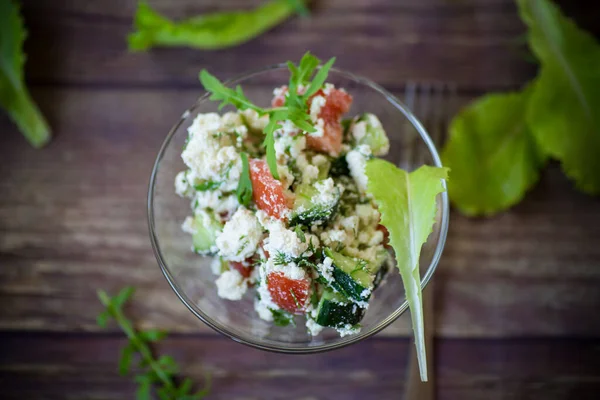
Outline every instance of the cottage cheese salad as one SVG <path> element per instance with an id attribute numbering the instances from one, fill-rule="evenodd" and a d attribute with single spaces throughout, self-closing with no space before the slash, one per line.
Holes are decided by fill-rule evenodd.
<path id="1" fill-rule="evenodd" d="M 254 105 L 244 94 L 242 88 L 229 88 L 204 70 L 199 76 L 212 99 L 236 107 L 234 112 L 199 114 L 188 129 L 188 139 L 181 156 L 187 168 L 176 176 L 175 185 L 177 194 L 191 201 L 191 215 L 184 220 L 182 228 L 191 235 L 192 250 L 200 255 L 213 257 L 212 267 L 219 296 L 228 301 L 237 301 L 252 295 L 257 317 L 284 326 L 294 322 L 294 315 L 305 315 L 307 331 L 316 336 L 325 326 L 337 330 L 342 336 L 359 332 L 361 321 L 377 288 L 393 265 L 390 245 L 404 248 L 398 263 L 411 307 L 417 335 L 421 325 L 420 282 L 418 268 L 419 251 L 430 232 L 435 212 L 435 196 L 442 190 L 445 173 L 442 168 L 424 167 L 410 174 L 379 158 L 389 152 L 389 140 L 376 114 L 348 115 L 353 99 L 344 89 L 325 82 L 333 59 L 317 70 L 319 59 L 307 53 L 298 65 L 289 63 L 290 77 L 288 84 L 274 89 L 270 109 Z M 409 202 L 417 200 L 420 207 L 411 207 Z"/>

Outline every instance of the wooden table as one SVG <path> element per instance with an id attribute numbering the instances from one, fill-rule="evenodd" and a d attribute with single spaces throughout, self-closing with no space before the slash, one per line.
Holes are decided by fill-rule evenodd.
<path id="1" fill-rule="evenodd" d="M 338 55 L 338 66 L 368 76 L 399 95 L 407 79 L 456 81 L 462 103 L 488 91 L 516 89 L 535 73 L 535 65 L 526 62 L 518 42 L 524 30 L 511 0 L 319 0 L 311 19 L 295 18 L 250 43 L 229 50 L 204 52 L 182 49 L 163 49 L 141 54 L 128 54 L 125 41 L 135 6 L 134 0 L 86 1 L 24 0 L 24 14 L 29 27 L 27 75 L 34 96 L 54 129 L 55 137 L 46 149 L 38 151 L 28 146 L 5 115 L 0 116 L 0 298 L 0 398 L 6 399 L 133 399 L 134 384 L 116 373 L 119 347 L 126 342 L 117 328 L 99 330 L 94 317 L 102 309 L 96 298 L 96 288 L 114 291 L 128 283 L 139 287 L 130 311 L 141 326 L 167 328 L 174 333 L 158 349 L 172 354 L 183 364 L 185 374 L 199 380 L 207 369 L 214 377 L 211 399 L 400 399 L 405 385 L 410 328 L 408 314 L 376 337 L 338 351 L 313 356 L 285 356 L 251 349 L 217 335 L 192 316 L 171 291 L 157 266 L 148 239 L 145 210 L 147 184 L 154 157 L 168 129 L 201 92 L 196 73 L 204 67 L 225 78 L 241 72 L 288 59 L 297 59 L 308 48 L 323 58 Z M 600 200 L 577 193 L 556 165 L 551 165 L 522 204 L 492 219 L 469 219 L 453 212 L 446 249 L 436 276 L 437 393 L 440 399 L 597 399 L 600 385 Z M 248 1 L 152 0 L 151 5 L 173 17 L 246 6 Z M 562 1 L 568 13 L 589 30 L 600 31 L 600 6 L 586 7 L 582 1 Z"/>

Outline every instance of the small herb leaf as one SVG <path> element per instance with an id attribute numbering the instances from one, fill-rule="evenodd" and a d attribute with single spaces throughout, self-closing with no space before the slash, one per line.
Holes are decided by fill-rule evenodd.
<path id="1" fill-rule="evenodd" d="M 242 165 L 242 170 L 236 193 L 238 201 L 241 205 L 247 206 L 250 202 L 252 198 L 253 193 L 252 182 L 250 176 L 249 167 L 249 163 L 248 158 L 246 153 L 241 153 Z"/>

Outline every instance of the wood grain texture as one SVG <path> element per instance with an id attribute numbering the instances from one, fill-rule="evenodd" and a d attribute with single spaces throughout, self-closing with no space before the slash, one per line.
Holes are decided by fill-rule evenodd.
<path id="1" fill-rule="evenodd" d="M 25 15 L 31 31 L 27 47 L 30 55 L 27 70 L 29 79 L 36 84 L 155 86 L 197 86 L 197 72 L 204 67 L 217 72 L 220 76 L 229 77 L 268 65 L 298 59 L 308 49 L 324 58 L 338 56 L 337 66 L 371 78 L 385 86 L 396 86 L 407 79 L 455 81 L 463 89 L 480 92 L 492 88 L 516 88 L 532 75 L 536 67 L 526 62 L 519 41 L 523 28 L 512 2 L 507 0 L 480 0 L 468 2 L 443 0 L 429 1 L 317 1 L 314 14 L 310 19 L 293 18 L 257 39 L 236 48 L 208 52 L 186 49 L 158 49 L 148 53 L 128 54 L 126 50 L 126 36 L 131 29 L 135 0 L 113 0 L 93 2 L 33 0 L 25 2 Z M 179 0 L 150 2 L 161 12 L 174 18 L 219 10 L 230 10 L 258 3 L 241 1 L 208 1 Z"/>
<path id="2" fill-rule="evenodd" d="M 172 354 L 181 365 L 185 376 L 189 376 L 199 383 L 203 381 L 204 372 L 209 371 L 213 377 L 212 399 L 243 400 L 266 399 L 336 399 L 353 400 L 374 399 L 389 400 L 401 398 L 406 374 L 405 358 L 411 345 L 408 340 L 371 339 L 351 347 L 327 353 L 307 356 L 288 356 L 258 351 L 221 338 L 185 335 L 169 338 L 158 348 L 158 352 Z M 595 399 L 600 388 L 600 345 L 599 341 L 531 340 L 487 340 L 471 341 L 445 339 L 437 341 L 437 398 L 441 400 L 478 399 Z M 81 399 L 114 400 L 132 397 L 134 390 L 132 379 L 118 376 L 116 369 L 119 348 L 126 342 L 118 336 L 102 335 L 0 333 L 0 351 L 3 356 L 0 372 L 4 399 Z"/>
<path id="3" fill-rule="evenodd" d="M 145 323 L 184 332 L 210 330 L 192 316 L 171 291 L 158 268 L 150 247 L 146 219 L 146 190 L 152 163 L 166 132 L 199 93 L 195 90 L 71 89 L 58 90 L 48 88 L 33 92 L 58 132 L 55 139 L 44 151 L 33 150 L 14 132 L 6 119 L 0 121 L 6 132 L 0 151 L 3 172 L 0 176 L 0 278 L 0 295 L 7 306 L 0 309 L 0 329 L 75 330 L 96 330 L 94 315 L 101 309 L 94 291 L 99 287 L 114 291 L 128 283 L 140 287 L 134 311 Z M 577 193 L 556 166 L 552 166 L 524 202 L 510 211 L 491 219 L 471 219 L 452 214 L 446 250 L 436 275 L 437 334 L 454 337 L 503 337 L 519 335 L 596 336 L 600 334 L 600 319 L 587 317 L 600 306 L 600 248 L 596 245 L 600 232 L 600 203 L 598 199 Z M 385 335 L 409 335 L 410 319 L 406 316 L 384 331 Z"/>

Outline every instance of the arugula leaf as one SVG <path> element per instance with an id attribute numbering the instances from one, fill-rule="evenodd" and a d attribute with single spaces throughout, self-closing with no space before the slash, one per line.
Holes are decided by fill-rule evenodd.
<path id="1" fill-rule="evenodd" d="M 337 58 L 333 57 L 319 70 L 310 84 L 307 88 L 305 93 L 304 93 L 303 97 L 308 100 L 308 98 L 316 93 L 324 84 L 327 78 L 330 69 L 334 63 Z"/>
<path id="2" fill-rule="evenodd" d="M 271 173 L 275 179 L 279 179 L 276 161 L 276 154 L 274 146 L 274 134 L 277 129 L 281 128 L 280 121 L 290 120 L 297 127 L 306 132 L 315 132 L 316 130 L 311 122 L 308 107 L 308 99 L 323 86 L 329 71 L 336 58 L 330 59 L 317 73 L 311 83 L 310 80 L 320 61 L 308 51 L 303 57 L 297 67 L 289 61 L 288 65 L 291 74 L 284 106 L 267 109 L 256 106 L 245 96 L 240 86 L 235 89 L 228 88 L 215 77 L 205 70 L 200 71 L 200 80 L 206 91 L 211 93 L 210 99 L 221 102 L 219 109 L 229 104 L 241 110 L 252 109 L 260 115 L 269 115 L 269 121 L 264 129 L 265 137 L 263 144 L 266 149 L 268 165 Z M 300 84 L 307 84 L 309 85 L 303 95 L 299 95 L 297 89 Z"/>
<path id="3" fill-rule="evenodd" d="M 400 272 L 410 310 L 421 377 L 421 381 L 427 381 L 426 351 L 424 337 L 424 325 L 419 264 L 419 259 L 422 246 L 431 232 L 436 212 L 436 195 L 444 191 L 443 180 L 447 178 L 449 168 L 440 168 L 423 166 L 411 173 L 402 170 L 385 160 L 375 158 L 367 162 L 365 171 L 368 178 L 368 190 L 378 206 L 381 214 L 381 222 L 389 232 L 390 243 L 395 251 L 397 266 Z"/>
<path id="4" fill-rule="evenodd" d="M 590 194 L 600 194 L 600 112 L 600 46 L 590 34 L 580 29 L 569 19 L 562 15 L 558 7 L 547 0 L 517 0 L 521 17 L 529 28 L 528 35 L 530 47 L 541 64 L 541 69 L 527 109 L 527 122 L 540 147 L 544 152 L 561 161 L 564 172 L 573 180 L 579 189 Z"/>
<path id="5" fill-rule="evenodd" d="M 12 0 L 0 1 L 0 106 L 6 110 L 9 116 L 32 146 L 38 148 L 44 146 L 50 139 L 51 133 L 46 121 L 31 98 L 24 81 L 23 69 L 25 61 L 25 55 L 22 49 L 26 34 L 23 22 L 16 2 Z"/>
<path id="6" fill-rule="evenodd" d="M 275 148 L 274 134 L 273 130 L 269 130 L 266 134 L 265 139 L 263 143 L 266 149 L 266 153 L 267 163 L 274 179 L 279 179 L 279 175 L 277 169 L 276 155 Z"/>
<path id="7" fill-rule="evenodd" d="M 450 136 L 442 154 L 442 162 L 453 170 L 453 178 L 448 184 L 449 195 L 455 206 L 465 215 L 488 215 L 505 209 L 519 202 L 538 179 L 540 170 L 543 165 L 545 158 L 538 149 L 525 120 L 525 111 L 533 87 L 528 87 L 523 93 L 493 94 L 480 98 L 463 110 L 453 120 L 450 127 Z"/>
<path id="8" fill-rule="evenodd" d="M 165 47 L 186 46 L 199 49 L 210 50 L 231 47 L 249 41 L 279 24 L 296 12 L 306 13 L 306 8 L 301 0 L 272 0 L 251 10 L 245 11 L 222 12 L 198 16 L 178 22 L 174 22 L 156 12 L 144 1 L 140 1 L 134 18 L 134 24 L 136 31 L 128 36 L 129 51 L 144 51 L 152 47 Z"/>
<path id="9" fill-rule="evenodd" d="M 138 331 L 134 328 L 133 323 L 123 314 L 123 306 L 133 295 L 136 290 L 132 287 L 125 287 L 114 297 L 109 296 L 105 291 L 99 290 L 98 295 L 101 302 L 106 308 L 100 315 L 99 321 L 104 321 L 106 313 L 117 322 L 128 338 L 128 344 L 122 349 L 118 368 L 121 375 L 129 374 L 134 354 L 138 353 L 140 359 L 138 369 L 142 371 L 134 377 L 135 381 L 138 385 L 135 397 L 139 400 L 152 400 L 152 384 L 158 384 L 157 391 L 159 398 L 169 399 L 201 399 L 207 396 L 210 388 L 210 377 L 207 375 L 205 388 L 192 394 L 192 385 L 188 379 L 184 380 L 181 386 L 177 387 L 175 375 L 181 370 L 172 356 L 163 355 L 156 360 L 150 347 L 150 342 L 156 342 L 165 337 L 166 333 L 158 330 Z"/>
<path id="10" fill-rule="evenodd" d="M 204 69 L 199 74 L 200 81 L 207 92 L 211 93 L 210 100 L 217 101 L 222 101 L 218 108 L 220 109 L 229 104 L 241 110 L 251 109 L 257 112 L 261 115 L 265 113 L 265 110 L 254 105 L 244 94 L 240 86 L 238 85 L 235 90 L 226 86 L 214 76 Z"/>
<path id="11" fill-rule="evenodd" d="M 241 154 L 242 162 L 242 170 L 236 193 L 238 201 L 241 205 L 247 206 L 250 202 L 252 198 L 253 193 L 253 189 L 249 171 L 249 163 L 248 158 L 246 153 L 242 152 Z"/>

